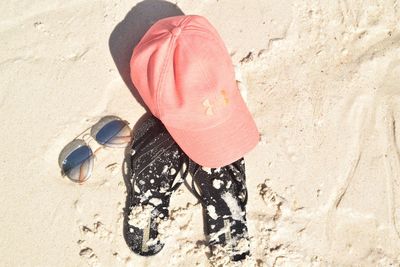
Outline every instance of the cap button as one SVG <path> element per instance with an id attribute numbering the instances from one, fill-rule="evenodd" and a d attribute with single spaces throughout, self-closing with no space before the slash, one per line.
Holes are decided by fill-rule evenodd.
<path id="1" fill-rule="evenodd" d="M 171 32 L 173 36 L 178 36 L 181 32 L 181 28 L 180 27 L 177 27 L 173 28 Z"/>

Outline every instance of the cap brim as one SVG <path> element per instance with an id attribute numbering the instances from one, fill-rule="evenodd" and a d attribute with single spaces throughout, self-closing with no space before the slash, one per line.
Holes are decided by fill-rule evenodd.
<path id="1" fill-rule="evenodd" d="M 241 96 L 235 104 L 235 108 L 227 120 L 217 126 L 203 130 L 196 130 L 178 129 L 165 125 L 170 134 L 186 154 L 195 162 L 202 166 L 216 168 L 227 165 L 239 159 L 256 146 L 259 140 L 259 133 L 253 119 Z"/>

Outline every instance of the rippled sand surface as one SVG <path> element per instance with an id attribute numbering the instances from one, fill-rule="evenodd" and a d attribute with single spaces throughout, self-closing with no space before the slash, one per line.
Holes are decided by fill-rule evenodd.
<path id="1" fill-rule="evenodd" d="M 249 191 L 248 222 L 251 238 L 252 256 L 241 266 L 400 266 L 400 4 L 396 1 L 281 1 L 177 0 L 177 6 L 152 0 L 140 3 L 136 1 L 21 1 L 0 3 L 0 114 L 2 125 L 0 133 L 1 147 L 0 168 L 0 266 L 159 266 L 160 262 L 167 266 L 216 266 L 227 263 L 222 255 L 210 257 L 203 233 L 201 206 L 183 185 L 172 198 L 170 222 L 164 224 L 166 246 L 155 257 L 140 257 L 130 252 L 122 236 L 123 211 L 126 190 L 122 175 L 124 150 L 104 149 L 96 157 L 93 175 L 85 184 L 79 186 L 61 177 L 57 162 L 58 154 L 66 143 L 104 116 L 113 114 L 129 121 L 132 127 L 145 112 L 127 76 L 130 53 L 149 25 L 161 17 L 184 14 L 205 15 L 219 31 L 231 54 L 234 64 L 239 66 L 248 88 L 248 104 L 262 135 L 261 143 L 246 156 L 247 182 Z"/>

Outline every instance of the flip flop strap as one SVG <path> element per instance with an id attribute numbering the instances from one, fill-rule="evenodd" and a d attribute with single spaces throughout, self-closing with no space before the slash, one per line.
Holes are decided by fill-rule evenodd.
<path id="1" fill-rule="evenodd" d="M 241 182 L 237 181 L 237 184 L 240 184 L 239 194 L 243 194 L 244 195 L 244 199 L 242 201 L 239 197 L 239 199 L 243 205 L 246 205 L 248 200 L 248 193 L 247 188 L 245 184 L 245 180 L 244 180 Z M 227 170 L 231 173 L 232 178 L 233 176 L 234 178 L 234 174 L 232 170 L 230 169 Z M 239 168 L 233 164 L 232 164 L 239 172 L 240 170 L 240 168 Z"/>
<path id="2" fill-rule="evenodd" d="M 195 177 L 197 173 L 200 168 L 200 165 L 196 164 L 194 167 L 193 175 L 191 184 L 192 190 L 192 191 L 197 199 L 204 205 L 206 205 L 206 204 L 200 192 L 197 191 L 195 184 Z M 244 180 L 242 184 L 240 187 L 239 193 L 244 195 L 245 196 L 243 200 L 239 198 L 240 202 L 244 205 L 246 205 L 248 200 L 248 193 L 247 189 L 245 185 L 245 181 Z M 240 168 L 233 163 L 233 164 L 230 165 L 232 166 L 238 170 L 239 172 L 241 171 Z M 231 175 L 231 177 L 234 177 L 234 173 L 233 172 L 229 167 L 228 170 Z"/>
<path id="3" fill-rule="evenodd" d="M 182 174 L 180 178 L 176 183 L 171 186 L 168 191 L 172 193 L 173 192 L 177 190 L 184 181 L 186 178 L 189 172 L 189 161 L 187 156 L 182 153 L 180 166 L 179 170 L 174 178 L 174 182 L 175 182 L 176 178 L 181 171 L 181 170 L 185 163 L 186 163 L 186 168 Z"/>
<path id="4" fill-rule="evenodd" d="M 191 184 L 192 191 L 195 196 L 200 202 L 203 206 L 206 206 L 206 204 L 202 196 L 201 197 L 201 193 L 198 192 L 195 185 L 195 177 L 200 167 L 198 164 L 196 164 L 191 183 L 192 185 Z"/>

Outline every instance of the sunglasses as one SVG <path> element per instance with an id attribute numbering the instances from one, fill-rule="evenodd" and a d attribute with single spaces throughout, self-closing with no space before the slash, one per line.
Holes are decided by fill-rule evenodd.
<path id="1" fill-rule="evenodd" d="M 63 176 L 67 176 L 73 182 L 81 183 L 87 180 L 92 175 L 93 163 L 95 155 L 100 149 L 104 147 L 121 148 L 126 147 L 131 140 L 131 130 L 129 126 L 129 123 L 115 116 L 106 116 L 101 119 L 94 125 L 83 132 L 71 142 L 66 145 L 60 153 L 58 161 Z M 98 147 L 93 151 L 91 147 L 93 147 L 94 142 Z M 90 135 L 88 132 L 90 129 Z"/>

